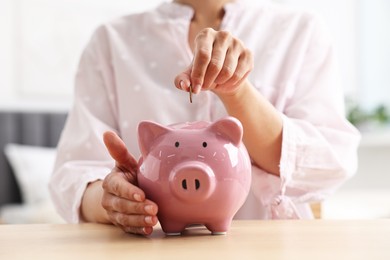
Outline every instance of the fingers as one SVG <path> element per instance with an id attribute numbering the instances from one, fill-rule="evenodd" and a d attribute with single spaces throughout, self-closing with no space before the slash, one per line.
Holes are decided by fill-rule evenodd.
<path id="1" fill-rule="evenodd" d="M 135 186 L 136 182 L 136 176 L 129 175 L 130 178 L 120 171 L 115 171 L 115 168 L 114 171 L 108 175 L 106 177 L 103 182 L 102 186 L 105 191 L 106 192 L 116 196 L 122 198 L 129 200 L 132 200 L 140 202 L 145 200 L 145 193 L 139 187 Z"/>
<path id="2" fill-rule="evenodd" d="M 191 79 L 193 87 L 194 93 L 199 93 L 201 89 L 204 82 L 204 79 L 207 69 L 212 58 L 215 31 L 210 28 L 206 28 L 200 32 L 197 36 L 195 40 L 195 46 L 193 63 L 191 75 Z M 217 63 L 215 58 L 212 62 Z"/>
<path id="3" fill-rule="evenodd" d="M 145 195 L 143 191 L 132 183 L 128 182 L 122 172 L 118 171 L 113 171 L 103 180 L 103 189 L 104 191 L 101 203 L 102 206 L 106 211 L 110 221 L 121 228 L 126 232 L 148 235 L 153 231 L 153 226 L 157 224 L 158 220 L 157 218 L 158 206 L 152 201 L 145 199 Z"/>
<path id="4" fill-rule="evenodd" d="M 155 226 L 158 222 L 158 220 L 156 216 L 150 216 L 132 215 L 128 215 L 116 212 L 112 212 L 109 216 L 111 222 L 115 225 L 119 227 L 126 232 L 136 234 L 146 235 L 150 235 L 153 231 L 153 226 Z"/>
<path id="5" fill-rule="evenodd" d="M 239 84 L 243 82 L 253 68 L 253 58 L 250 51 L 244 47 L 243 43 L 238 39 L 232 36 L 229 32 L 223 31 L 216 31 L 210 28 L 205 28 L 197 36 L 195 40 L 194 58 L 192 64 L 183 72 L 178 75 L 175 79 L 175 84 L 177 88 L 187 91 L 190 84 L 192 85 L 195 95 L 202 90 L 213 90 L 219 92 L 231 92 L 235 91 Z"/>
<path id="6" fill-rule="evenodd" d="M 234 71 L 228 75 L 221 75 L 222 71 L 216 80 L 216 82 L 218 82 L 219 87 L 222 87 L 235 86 L 241 83 L 248 75 L 253 68 L 253 60 L 252 55 L 250 51 L 244 51 L 246 52 L 242 52 L 236 63 L 236 67 L 235 71 Z"/>
<path id="7" fill-rule="evenodd" d="M 192 63 L 187 69 L 175 77 L 174 83 L 177 88 L 188 92 L 189 91 L 189 87 L 191 84 L 191 79 Z"/>
<path id="8" fill-rule="evenodd" d="M 125 144 L 124 143 L 116 133 L 109 131 L 104 133 L 103 138 L 105 144 L 112 158 L 117 162 L 117 166 L 120 168 L 130 172 L 136 172 L 138 165 L 137 161 L 128 151 Z"/>
<path id="9" fill-rule="evenodd" d="M 114 212 L 126 215 L 137 215 L 154 216 L 158 213 L 158 208 L 156 204 L 150 200 L 146 200 L 143 202 L 138 202 L 127 200 L 113 196 L 114 195 L 107 194 L 104 200 L 102 200 L 102 205 L 107 211 Z M 150 223 L 147 218 L 143 220 L 138 222 L 136 226 L 143 225 L 146 223 Z"/>
<path id="10" fill-rule="evenodd" d="M 113 222 L 118 223 L 123 226 L 141 227 L 148 226 L 154 226 L 158 221 L 156 216 L 158 211 L 157 205 L 153 202 L 149 200 L 142 202 L 131 201 L 108 194 L 107 193 L 102 202 L 102 206 L 108 213 Z"/>
<path id="11" fill-rule="evenodd" d="M 110 217 L 114 223 L 116 223 L 124 227 L 142 228 L 143 227 L 151 227 L 157 224 L 158 221 L 157 216 L 153 215 L 154 216 L 146 215 L 130 214 L 126 214 L 119 212 L 111 212 Z"/>
<path id="12" fill-rule="evenodd" d="M 237 68 L 239 64 L 239 59 L 240 51 L 242 51 L 235 46 L 229 48 L 225 57 L 224 63 L 218 75 L 215 79 L 215 83 L 219 85 L 224 83 L 226 82 L 234 76 L 237 71 Z"/>
<path id="13" fill-rule="evenodd" d="M 106 210 L 115 211 L 121 212 L 127 214 L 145 214 L 156 215 L 158 209 L 157 205 L 153 202 L 146 199 L 144 193 L 141 189 L 134 185 L 125 181 L 120 181 L 111 179 L 112 181 L 108 180 L 107 176 L 103 183 L 103 188 L 105 192 L 104 196 L 102 200 L 102 205 Z M 124 187 L 128 189 L 127 191 L 116 187 Z"/>
<path id="14" fill-rule="evenodd" d="M 229 50 L 232 39 L 229 33 L 223 31 L 216 34 L 215 37 L 210 61 L 207 67 L 206 74 L 204 75 L 204 79 L 202 89 L 210 89 L 212 85 L 215 81 L 218 76 L 224 68 L 230 68 L 238 56 L 234 57 L 235 53 Z"/>
<path id="15" fill-rule="evenodd" d="M 118 224 L 117 226 L 121 227 L 122 229 L 123 230 L 128 233 L 143 235 L 150 235 L 153 231 L 153 227 L 135 227 L 123 226 Z"/>

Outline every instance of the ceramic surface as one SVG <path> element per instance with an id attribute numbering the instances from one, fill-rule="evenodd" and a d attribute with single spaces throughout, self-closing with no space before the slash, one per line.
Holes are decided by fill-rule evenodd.
<path id="1" fill-rule="evenodd" d="M 138 178 L 138 184 L 145 192 L 147 197 L 157 203 L 159 207 L 158 217 L 163 230 L 168 234 L 179 234 L 188 226 L 192 224 L 203 224 L 214 234 L 226 233 L 230 226 L 232 219 L 244 202 L 249 192 L 251 179 L 251 162 L 246 149 L 242 142 L 243 129 L 241 123 L 236 118 L 226 117 L 212 123 L 200 121 L 165 126 L 149 121 L 142 121 L 138 127 L 138 138 L 141 154 Z"/>

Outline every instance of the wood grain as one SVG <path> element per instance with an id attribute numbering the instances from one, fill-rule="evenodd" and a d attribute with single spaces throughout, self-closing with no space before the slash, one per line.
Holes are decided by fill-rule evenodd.
<path id="1" fill-rule="evenodd" d="M 301 220 L 279 221 L 234 221 L 227 235 L 210 235 L 209 231 L 201 227 L 189 229 L 183 236 L 167 237 L 158 227 L 150 237 L 145 237 L 128 234 L 113 226 L 94 224 L 81 224 L 77 225 L 65 224 L 52 225 L 48 224 L 30 225 L 0 225 L 0 259 L 147 259 L 183 259 L 187 260 L 196 259 L 285 259 L 376 259 L 390 259 L 390 219 L 381 220 L 355 220 L 351 221 L 321 220 L 305 221 Z"/>

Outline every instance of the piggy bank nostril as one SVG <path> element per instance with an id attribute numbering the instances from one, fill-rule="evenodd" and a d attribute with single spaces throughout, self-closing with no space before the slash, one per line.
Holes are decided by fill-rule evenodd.
<path id="1" fill-rule="evenodd" d="M 200 187 L 200 181 L 197 179 L 195 179 L 195 187 L 197 191 Z"/>
<path id="2" fill-rule="evenodd" d="M 200 181 L 199 179 L 195 179 L 193 183 L 191 183 L 190 184 L 191 187 L 191 184 L 194 184 L 195 190 L 198 190 L 200 187 Z M 183 179 L 181 183 L 182 188 L 185 190 L 189 189 L 188 188 L 187 183 L 187 179 Z"/>
<path id="3" fill-rule="evenodd" d="M 182 185 L 183 189 L 187 190 L 187 183 L 185 178 L 182 182 Z"/>

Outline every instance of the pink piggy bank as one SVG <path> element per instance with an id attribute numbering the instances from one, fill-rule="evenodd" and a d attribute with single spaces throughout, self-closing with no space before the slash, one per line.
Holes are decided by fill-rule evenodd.
<path id="1" fill-rule="evenodd" d="M 139 163 L 138 183 L 140 188 L 144 190 L 147 197 L 157 203 L 159 207 L 158 217 L 163 231 L 168 235 L 180 235 L 190 224 L 202 224 L 214 234 L 226 234 L 236 213 L 245 201 L 250 188 L 251 178 L 251 162 L 247 151 L 242 142 L 243 130 L 240 121 L 232 117 L 227 117 L 212 123 L 202 121 L 164 126 L 148 121 L 141 121 L 138 127 L 138 138 L 141 155 Z"/>

